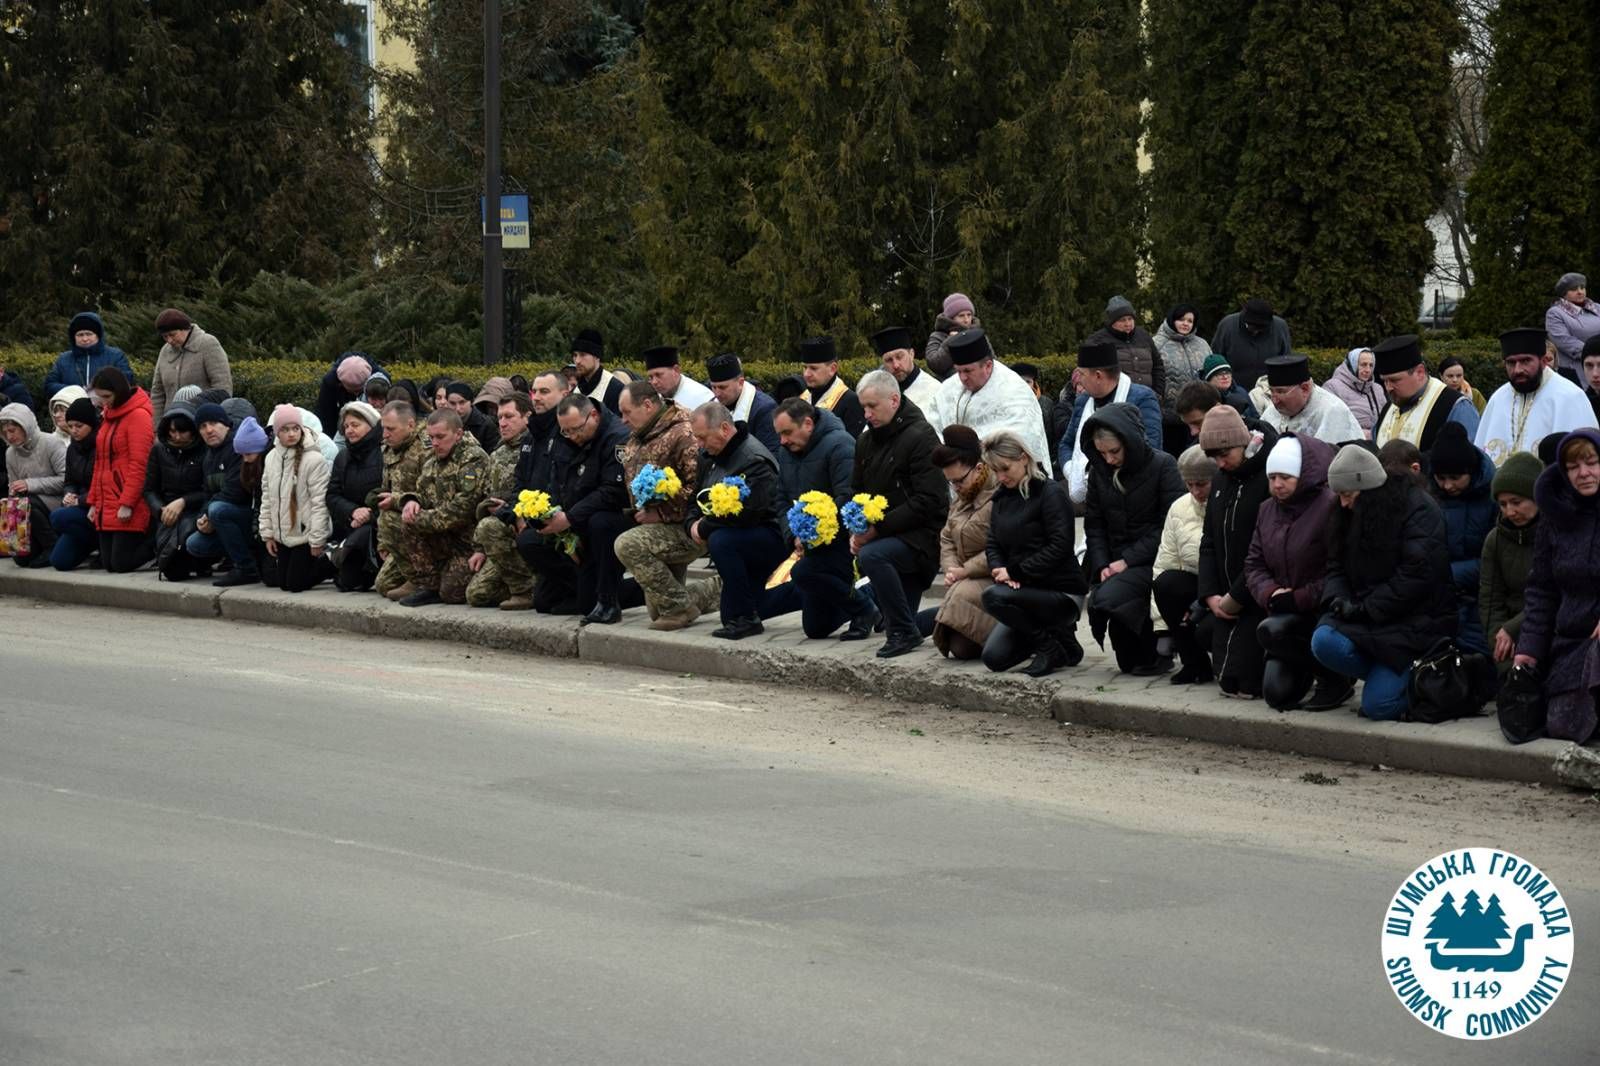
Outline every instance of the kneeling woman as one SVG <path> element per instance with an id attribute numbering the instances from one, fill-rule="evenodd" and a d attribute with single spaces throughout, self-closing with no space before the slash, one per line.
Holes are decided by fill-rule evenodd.
<path id="1" fill-rule="evenodd" d="M 986 549 L 993 584 L 982 593 L 982 606 L 997 622 L 984 643 L 982 659 L 991 670 L 1004 671 L 1034 656 L 1025 673 L 1040 678 L 1063 666 L 1073 666 L 1082 660 L 1083 650 L 1075 636 L 1078 602 L 1087 589 L 1082 570 L 1076 563 L 1074 513 L 1065 486 L 1048 478 L 1039 458 L 1031 456 L 1019 436 L 1003 430 L 990 436 L 984 443 L 984 460 L 1000 485 L 992 498 Z"/>
<path id="2" fill-rule="evenodd" d="M 1534 491 L 1539 513 L 1532 567 L 1528 575 L 1521 628 L 1517 638 L 1515 664 L 1536 666 L 1542 673 L 1547 706 L 1546 732 L 1550 737 L 1584 744 L 1595 735 L 1597 726 L 1595 691 L 1600 662 L 1600 555 L 1600 431 L 1581 428 L 1565 436 L 1557 450 L 1557 461 L 1539 475 Z"/>
<path id="3" fill-rule="evenodd" d="M 331 529 L 331 520 L 326 501 L 330 474 L 329 466 L 317 443 L 315 432 L 305 428 L 299 408 L 285 404 L 276 408 L 271 420 L 275 442 L 264 463 L 259 531 L 268 554 L 276 560 L 277 585 L 285 591 L 298 592 L 311 588 L 328 574 L 322 558 Z"/>
<path id="4" fill-rule="evenodd" d="M 1387 474 L 1374 454 L 1358 443 L 1342 446 L 1329 468 L 1328 485 L 1338 495 L 1340 507 L 1335 516 L 1323 596 L 1326 611 L 1312 637 L 1312 653 L 1321 664 L 1342 676 L 1364 679 L 1360 713 L 1372 719 L 1399 719 L 1408 709 L 1407 687 L 1412 662 L 1442 638 L 1456 633 L 1457 614 L 1444 519 L 1437 505 L 1408 471 Z"/>

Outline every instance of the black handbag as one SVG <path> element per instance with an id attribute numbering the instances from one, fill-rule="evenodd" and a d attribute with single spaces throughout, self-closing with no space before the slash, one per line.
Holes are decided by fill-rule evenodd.
<path id="1" fill-rule="evenodd" d="M 1478 715 L 1495 692 L 1496 672 L 1488 656 L 1464 651 L 1451 638 L 1441 638 L 1420 658 L 1413 663 L 1407 687 L 1409 705 L 1406 720 L 1429 724 Z"/>
<path id="2" fill-rule="evenodd" d="M 1514 666 L 1505 677 L 1496 696 L 1496 713 L 1501 732 L 1510 744 L 1523 744 L 1545 736 L 1546 708 L 1541 679 L 1536 668 L 1529 666 Z"/>

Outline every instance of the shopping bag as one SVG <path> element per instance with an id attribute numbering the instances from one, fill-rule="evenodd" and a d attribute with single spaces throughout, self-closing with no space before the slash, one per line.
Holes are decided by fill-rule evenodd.
<path id="1" fill-rule="evenodd" d="M 31 551 L 31 519 L 30 500 L 25 497 L 9 496 L 0 500 L 0 556 L 28 556 Z"/>

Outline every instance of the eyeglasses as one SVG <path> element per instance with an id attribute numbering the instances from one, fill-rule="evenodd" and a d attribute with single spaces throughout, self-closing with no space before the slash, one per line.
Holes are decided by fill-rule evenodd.
<path id="1" fill-rule="evenodd" d="M 954 488 L 960 488 L 972 475 L 976 471 L 977 466 L 969 467 L 966 472 L 955 478 L 946 478 L 948 484 Z"/>

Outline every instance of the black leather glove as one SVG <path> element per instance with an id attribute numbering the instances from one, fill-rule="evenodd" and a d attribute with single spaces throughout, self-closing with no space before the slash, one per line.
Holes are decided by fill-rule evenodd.
<path id="1" fill-rule="evenodd" d="M 1268 608 L 1269 614 L 1285 614 L 1294 613 L 1296 608 L 1293 590 L 1280 590 L 1269 598 Z"/>
<path id="2" fill-rule="evenodd" d="M 1330 607 L 1330 612 L 1336 618 L 1343 621 L 1352 622 L 1359 621 L 1365 617 L 1365 611 L 1361 605 L 1346 597 L 1339 597 L 1334 599 Z"/>
<path id="3" fill-rule="evenodd" d="M 1197 627 L 1203 619 L 1210 614 L 1209 608 L 1201 601 L 1196 600 L 1191 606 L 1185 617 L 1185 624 L 1191 627 Z"/>

